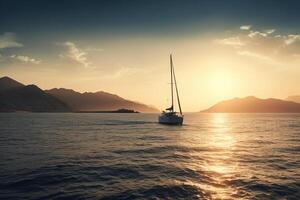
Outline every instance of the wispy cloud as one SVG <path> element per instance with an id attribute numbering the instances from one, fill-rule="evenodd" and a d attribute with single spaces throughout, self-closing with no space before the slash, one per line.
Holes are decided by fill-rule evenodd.
<path id="1" fill-rule="evenodd" d="M 275 29 L 267 29 L 269 30 L 259 31 L 249 31 L 251 32 L 247 35 L 252 38 L 257 37 L 268 37 L 266 36 L 270 35 L 276 31 Z"/>
<path id="2" fill-rule="evenodd" d="M 128 76 L 131 71 L 131 69 L 127 67 L 122 67 L 113 73 L 107 76 L 108 78 L 112 79 L 116 79 L 126 75 Z"/>
<path id="3" fill-rule="evenodd" d="M 236 48 L 238 48 L 245 45 L 240 39 L 238 36 L 234 36 L 236 37 L 231 37 L 222 39 L 218 39 L 214 41 L 219 44 L 232 46 Z"/>
<path id="4" fill-rule="evenodd" d="M 35 59 L 28 56 L 18 55 L 11 55 L 10 58 L 14 60 L 20 61 L 26 63 L 36 64 L 40 64 L 41 62 L 41 60 Z"/>
<path id="5" fill-rule="evenodd" d="M 258 37 L 258 36 L 263 37 L 267 37 L 268 33 L 256 31 L 252 31 L 247 35 L 251 38 Z"/>
<path id="6" fill-rule="evenodd" d="M 271 61 L 268 63 L 277 64 L 288 59 L 294 59 L 296 55 L 300 54 L 300 34 L 273 34 L 277 31 L 275 29 L 271 29 L 255 30 L 250 26 L 242 25 L 239 31 L 233 31 L 230 36 L 223 38 L 215 40 L 219 44 L 230 46 L 236 49 L 235 51 L 238 55 L 243 56 L 251 57 L 258 60 L 263 61 Z"/>
<path id="7" fill-rule="evenodd" d="M 269 29 L 267 30 L 264 31 L 268 34 L 271 34 L 275 32 L 277 30 L 273 29 Z"/>
<path id="8" fill-rule="evenodd" d="M 241 28 L 239 29 L 244 30 L 250 30 L 251 29 L 251 25 L 243 25 L 239 27 Z"/>
<path id="9" fill-rule="evenodd" d="M 237 54 L 242 56 L 246 56 L 259 59 L 265 61 L 269 61 L 273 62 L 272 58 L 269 57 L 264 55 L 249 51 L 245 50 L 243 51 L 238 51 Z"/>
<path id="10" fill-rule="evenodd" d="M 86 68 L 88 68 L 92 66 L 92 63 L 88 60 L 87 56 L 87 52 L 80 48 L 73 42 L 67 41 L 68 42 L 60 43 L 60 44 L 65 47 L 66 47 L 67 51 L 66 54 L 62 54 L 59 56 L 63 57 L 67 57 L 79 63 L 85 67 Z"/>
<path id="11" fill-rule="evenodd" d="M 296 42 L 296 41 L 300 41 L 300 34 L 296 34 L 298 35 L 289 35 L 284 37 L 284 41 L 286 45 L 290 45 Z"/>
<path id="12" fill-rule="evenodd" d="M 116 63 L 117 66 L 119 67 L 115 69 L 116 70 L 110 72 L 109 74 L 104 75 L 103 74 L 101 78 L 104 79 L 118 79 L 124 77 L 136 76 L 138 75 L 145 74 L 145 75 L 150 73 L 149 69 L 146 69 L 135 66 L 126 66 L 120 63 Z"/>
<path id="13" fill-rule="evenodd" d="M 16 35 L 13 33 L 7 32 L 2 35 L 0 35 L 0 49 L 9 48 L 19 47 L 23 47 L 23 44 L 16 41 Z"/>
<path id="14" fill-rule="evenodd" d="M 101 52 L 105 50 L 101 48 L 97 48 L 89 47 L 84 49 L 86 50 L 84 51 L 92 51 Z"/>

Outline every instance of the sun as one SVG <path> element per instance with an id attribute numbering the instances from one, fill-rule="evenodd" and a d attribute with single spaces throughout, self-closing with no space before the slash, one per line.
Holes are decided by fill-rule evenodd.
<path id="1" fill-rule="evenodd" d="M 221 70 L 217 70 L 219 71 L 214 72 L 211 77 L 210 80 L 210 86 L 211 91 L 215 97 L 223 99 L 227 98 L 233 95 L 236 87 L 236 83 L 232 74 L 227 71 Z"/>

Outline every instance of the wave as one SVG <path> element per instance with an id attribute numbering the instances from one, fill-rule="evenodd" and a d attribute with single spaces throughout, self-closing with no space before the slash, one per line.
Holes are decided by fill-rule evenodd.
<path id="1" fill-rule="evenodd" d="M 105 196 L 99 199 L 106 200 L 113 200 L 117 199 L 121 200 L 134 199 L 195 199 L 204 198 L 206 199 L 210 197 L 208 194 L 204 193 L 197 188 L 197 187 L 189 185 L 183 185 L 156 185 L 152 187 L 146 188 L 140 188 L 132 190 L 133 189 L 126 190 L 119 193 L 114 194 Z"/>

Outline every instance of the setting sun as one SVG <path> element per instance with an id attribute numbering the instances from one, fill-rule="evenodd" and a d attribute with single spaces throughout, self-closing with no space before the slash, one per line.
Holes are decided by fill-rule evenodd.
<path id="1" fill-rule="evenodd" d="M 219 70 L 217 71 L 212 73 L 209 84 L 212 92 L 213 94 L 214 95 L 221 100 L 223 100 L 227 98 L 232 96 L 234 94 L 234 90 L 235 90 L 237 86 L 233 76 L 227 71 L 223 70 Z"/>

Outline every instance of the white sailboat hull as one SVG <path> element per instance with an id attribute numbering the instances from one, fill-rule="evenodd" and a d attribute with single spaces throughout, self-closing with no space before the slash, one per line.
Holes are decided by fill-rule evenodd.
<path id="1" fill-rule="evenodd" d="M 163 113 L 159 116 L 158 121 L 159 119 L 159 123 L 163 124 L 174 125 L 182 125 L 183 123 L 183 116 L 179 115 L 178 115 L 175 113 Z"/>

